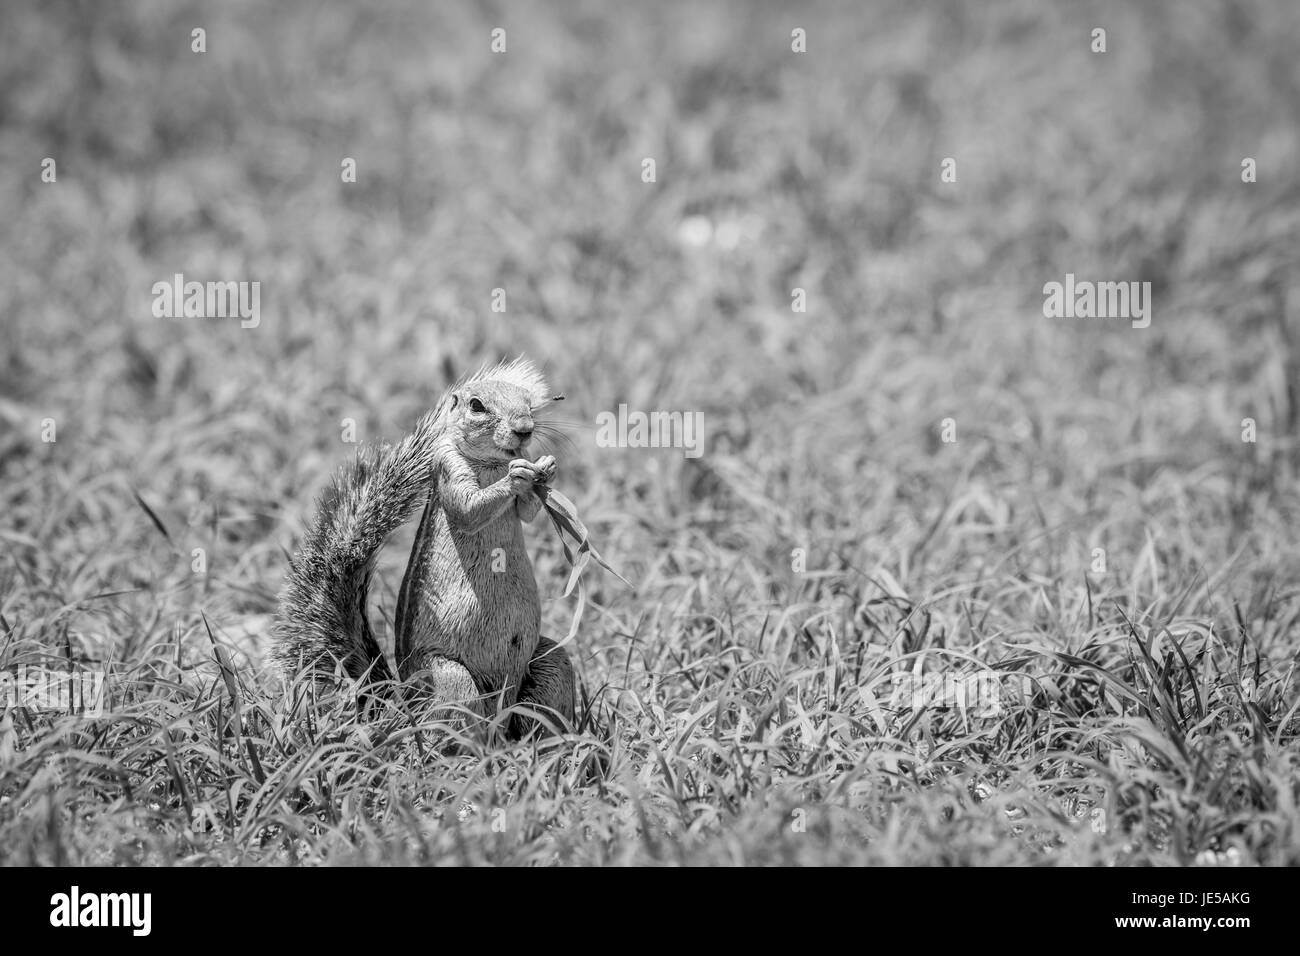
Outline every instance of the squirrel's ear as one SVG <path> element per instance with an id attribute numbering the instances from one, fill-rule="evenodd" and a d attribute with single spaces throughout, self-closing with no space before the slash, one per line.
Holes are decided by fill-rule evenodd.
<path id="1" fill-rule="evenodd" d="M 459 403 L 459 394 L 453 391 L 450 396 L 448 409 L 451 410 L 455 409 Z"/>

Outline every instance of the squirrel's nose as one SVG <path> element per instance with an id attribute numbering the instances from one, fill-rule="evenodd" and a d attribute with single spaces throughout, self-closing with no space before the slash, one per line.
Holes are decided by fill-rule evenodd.
<path id="1" fill-rule="evenodd" d="M 515 435 L 521 444 L 528 441 L 531 437 L 533 431 L 532 427 L 525 430 L 517 429 L 513 430 Z"/>

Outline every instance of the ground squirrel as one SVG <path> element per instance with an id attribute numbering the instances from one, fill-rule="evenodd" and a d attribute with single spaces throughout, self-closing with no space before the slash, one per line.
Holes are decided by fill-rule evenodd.
<path id="1" fill-rule="evenodd" d="M 428 488 L 427 500 L 399 596 L 395 621 L 396 660 L 401 681 L 439 700 L 466 703 L 485 716 L 517 702 L 572 722 L 574 703 L 574 676 L 566 651 L 540 636 L 539 594 L 520 525 L 535 518 L 542 506 L 536 489 L 553 481 L 557 463 L 549 454 L 531 462 L 523 457 L 535 429 L 534 413 L 554 400 L 538 368 L 522 358 L 474 373 L 453 386 L 410 435 L 396 445 L 363 449 L 336 477 L 319 501 L 317 514 L 289 568 L 277 613 L 273 660 L 287 677 L 305 669 L 331 675 L 338 661 L 354 679 L 384 680 L 393 677 L 367 622 L 366 599 L 375 556 L 388 536 L 413 515 Z M 517 736 L 527 725 L 516 720 L 510 730 Z"/>

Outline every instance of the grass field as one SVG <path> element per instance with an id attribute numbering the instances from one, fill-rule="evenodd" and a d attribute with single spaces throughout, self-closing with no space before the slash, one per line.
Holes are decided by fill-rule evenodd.
<path id="1" fill-rule="evenodd" d="M 1298 433 L 1300 429 L 1300 6 L 1286 2 L 740 4 L 225 4 L 5 2 L 0 18 L 0 329 L 0 669 L 81 660 L 110 670 L 111 711 L 97 720 L 6 708 L 0 716 L 0 860 L 10 863 L 1300 864 Z M 362 441 L 400 436 L 461 372 L 523 352 L 544 365 L 576 429 L 556 481 L 635 592 L 592 568 L 581 630 L 569 648 L 584 684 L 584 728 L 557 741 L 448 748 L 440 726 L 397 711 L 362 724 L 347 698 L 294 701 L 258 663 L 286 563 L 328 473 Z M 1044 317 L 1044 284 L 1066 277 L 1151 282 L 1152 324 Z M 151 287 L 174 276 L 261 283 L 261 321 L 155 318 Z M 595 416 L 618 407 L 704 413 L 704 451 L 599 447 Z M 558 539 L 541 520 L 529 532 L 548 635 L 565 634 L 574 610 Z M 411 530 L 386 549 L 373 617 L 386 637 Z M 506 53 L 490 51 L 492 28 L 506 28 Z"/>

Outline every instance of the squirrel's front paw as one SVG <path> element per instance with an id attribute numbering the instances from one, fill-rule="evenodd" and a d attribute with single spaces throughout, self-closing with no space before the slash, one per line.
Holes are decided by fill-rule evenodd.
<path id="1" fill-rule="evenodd" d="M 533 464 L 538 474 L 537 481 L 541 483 L 549 485 L 554 479 L 557 469 L 557 463 L 555 457 L 550 455 L 544 455 Z"/>
<path id="2" fill-rule="evenodd" d="M 509 482 L 511 491 L 514 495 L 522 497 L 531 495 L 534 484 L 538 481 L 538 474 L 537 467 L 532 463 L 524 459 L 513 459 L 510 464 L 506 478 Z"/>
<path id="3" fill-rule="evenodd" d="M 522 497 L 531 497 L 536 484 L 548 485 L 553 479 L 557 469 L 557 463 L 553 456 L 546 455 L 533 462 L 522 459 L 515 459 L 511 461 L 507 475 L 513 493 Z"/>

